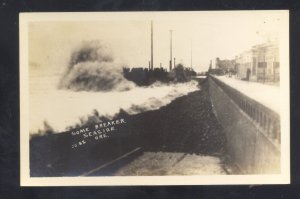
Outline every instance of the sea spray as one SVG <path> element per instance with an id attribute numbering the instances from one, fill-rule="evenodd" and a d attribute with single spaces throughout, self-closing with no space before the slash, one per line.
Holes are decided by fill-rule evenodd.
<path id="1" fill-rule="evenodd" d="M 114 62 L 112 54 L 107 47 L 98 41 L 88 41 L 80 44 L 73 52 L 70 57 L 69 62 L 63 74 L 49 75 L 51 74 L 30 76 L 30 134 L 42 134 L 51 131 L 58 133 L 63 132 L 71 128 L 81 126 L 90 122 L 98 122 L 104 119 L 110 119 L 121 112 L 131 115 L 157 109 L 168 104 L 173 100 L 181 96 L 185 95 L 198 89 L 198 83 L 194 81 L 183 83 L 168 83 L 168 84 L 157 82 L 147 87 L 139 87 L 124 78 L 122 72 L 122 68 L 120 64 Z"/>
<path id="2" fill-rule="evenodd" d="M 127 80 L 123 77 L 121 64 L 114 62 L 113 56 L 109 49 L 99 41 L 85 41 L 76 48 L 71 55 L 70 59 L 69 64 L 65 73 L 63 74 L 58 87 L 61 89 L 67 89 L 75 91 L 123 91 L 132 89 L 135 86 L 134 83 Z"/>
<path id="3" fill-rule="evenodd" d="M 168 104 L 175 99 L 188 94 L 199 89 L 197 81 L 191 81 L 186 83 L 172 84 L 169 85 L 157 84 L 157 86 L 145 87 L 136 87 L 130 90 L 122 92 L 115 91 L 107 92 L 91 92 L 83 91 L 61 90 L 54 87 L 52 88 L 43 89 L 43 77 L 39 77 L 33 82 L 36 84 L 41 81 L 40 85 L 30 97 L 30 133 L 35 134 L 44 130 L 44 121 L 53 129 L 54 133 L 58 133 L 68 130 L 72 127 L 81 126 L 88 122 L 99 122 L 100 117 L 111 119 L 122 110 L 131 115 L 157 109 Z M 51 81 L 49 77 L 47 81 Z"/>

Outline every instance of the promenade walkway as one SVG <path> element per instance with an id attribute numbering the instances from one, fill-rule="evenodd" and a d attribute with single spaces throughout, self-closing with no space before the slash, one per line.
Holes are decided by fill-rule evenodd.
<path id="1" fill-rule="evenodd" d="M 234 88 L 245 95 L 253 99 L 274 111 L 279 114 L 280 114 L 280 106 L 281 102 L 280 91 L 280 86 L 270 85 L 266 85 L 266 84 L 248 81 L 244 81 L 237 79 L 233 77 L 230 78 L 225 76 L 213 76 L 215 77 L 221 81 Z"/>

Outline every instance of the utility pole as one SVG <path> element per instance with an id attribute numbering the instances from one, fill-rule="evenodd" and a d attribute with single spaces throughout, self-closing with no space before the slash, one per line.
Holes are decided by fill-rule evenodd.
<path id="1" fill-rule="evenodd" d="M 175 65 L 176 63 L 176 58 L 174 56 L 174 68 L 177 66 Z"/>
<path id="2" fill-rule="evenodd" d="M 193 52 L 192 43 L 192 39 L 191 41 L 191 70 L 193 67 L 193 57 L 192 56 Z"/>
<path id="3" fill-rule="evenodd" d="M 170 64 L 169 69 L 171 72 L 172 68 L 172 30 L 170 30 Z"/>
<path id="4" fill-rule="evenodd" d="M 153 70 L 153 22 L 151 19 L 151 70 Z"/>

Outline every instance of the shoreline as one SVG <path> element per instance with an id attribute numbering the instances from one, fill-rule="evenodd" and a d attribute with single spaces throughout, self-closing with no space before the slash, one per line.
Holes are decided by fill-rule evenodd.
<path id="1" fill-rule="evenodd" d="M 100 164 L 104 164 L 128 151 L 138 147 L 142 147 L 143 151 L 154 152 L 178 152 L 190 154 L 213 156 L 221 157 L 225 152 L 225 144 L 226 140 L 221 127 L 218 123 L 213 113 L 207 89 L 207 82 L 203 81 L 201 85 L 202 89 L 177 98 L 170 103 L 157 109 L 133 115 L 129 115 L 124 111 L 115 116 L 119 118 L 126 118 L 126 127 L 119 129 L 119 134 L 125 136 L 116 136 L 110 139 L 91 143 L 72 151 L 71 146 L 72 142 L 71 135 L 66 133 L 49 135 L 33 138 L 30 142 L 30 167 L 32 176 L 76 176 Z M 109 176 L 114 175 L 115 171 L 132 161 L 127 160 L 119 164 L 118 168 L 113 166 L 104 170 L 97 174 L 101 176 Z"/>

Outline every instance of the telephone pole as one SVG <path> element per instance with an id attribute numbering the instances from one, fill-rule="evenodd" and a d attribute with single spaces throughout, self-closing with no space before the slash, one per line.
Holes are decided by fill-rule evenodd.
<path id="1" fill-rule="evenodd" d="M 192 39 L 191 41 L 191 70 L 193 67 L 193 57 L 192 56 L 193 52 L 192 43 Z"/>
<path id="2" fill-rule="evenodd" d="M 153 22 L 151 19 L 151 70 L 153 70 Z"/>
<path id="3" fill-rule="evenodd" d="M 174 56 L 174 69 L 176 66 L 176 58 Z"/>
<path id="4" fill-rule="evenodd" d="M 172 68 L 172 30 L 170 30 L 170 64 L 169 69 L 171 72 Z"/>

